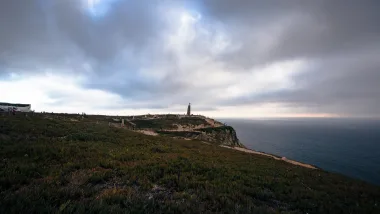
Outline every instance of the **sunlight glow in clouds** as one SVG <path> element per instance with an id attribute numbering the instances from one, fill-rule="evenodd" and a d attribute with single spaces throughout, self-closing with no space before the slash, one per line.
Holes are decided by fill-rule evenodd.
<path id="1" fill-rule="evenodd" d="M 297 59 L 274 62 L 269 64 L 257 66 L 243 70 L 236 70 L 228 68 L 225 63 L 218 58 L 219 55 L 240 48 L 235 46 L 230 39 L 230 35 L 217 23 L 208 23 L 204 21 L 200 15 L 196 13 L 192 14 L 185 10 L 172 12 L 169 17 L 176 16 L 182 17 L 178 22 L 174 22 L 172 30 L 166 37 L 167 51 L 172 52 L 177 60 L 178 72 L 187 77 L 181 81 L 198 88 L 203 88 L 212 92 L 212 88 L 216 89 L 212 96 L 224 100 L 234 98 L 241 96 L 254 95 L 282 90 L 291 90 L 295 88 L 295 84 L 293 80 L 294 76 L 299 74 L 305 70 L 307 66 L 307 62 L 301 59 Z M 169 69 L 161 68 L 162 75 L 155 74 L 162 77 L 168 75 Z"/>
<path id="2" fill-rule="evenodd" d="M 84 9 L 92 16 L 96 18 L 99 17 L 105 16 L 109 11 L 112 3 L 113 3 L 119 0 L 81 0 L 84 1 Z"/>
<path id="3" fill-rule="evenodd" d="M 303 60 L 288 60 L 254 68 L 250 71 L 248 76 L 246 73 L 235 74 L 233 77 L 236 83 L 227 88 L 226 93 L 222 94 L 225 98 L 240 97 L 240 96 L 255 95 L 262 93 L 273 92 L 283 90 L 293 90 L 296 86 L 293 77 L 298 74 L 304 71 L 307 65 L 307 62 Z"/>

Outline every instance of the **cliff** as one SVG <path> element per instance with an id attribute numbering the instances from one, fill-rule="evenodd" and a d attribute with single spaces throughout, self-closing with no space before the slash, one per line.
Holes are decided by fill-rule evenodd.
<path id="1" fill-rule="evenodd" d="M 236 132 L 233 127 L 229 126 L 219 126 L 221 127 L 210 128 L 196 129 L 202 133 L 200 136 L 201 136 L 201 140 L 218 143 L 221 145 L 236 147 L 244 147 L 244 145 L 238 140 Z"/>
<path id="2" fill-rule="evenodd" d="M 184 139 L 191 139 L 198 140 L 218 145 L 221 145 L 235 147 L 243 147 L 244 149 L 244 145 L 240 143 L 239 139 L 237 138 L 236 131 L 230 126 L 221 126 L 219 127 L 215 127 L 195 129 L 192 131 L 157 131 L 157 133 L 167 136 Z"/>
<path id="3" fill-rule="evenodd" d="M 202 116 L 185 116 L 163 115 L 156 115 L 152 117 L 140 117 L 135 119 L 127 120 L 136 125 L 137 130 L 148 130 L 159 134 L 176 138 L 185 139 L 189 139 L 198 140 L 218 145 L 230 146 L 235 147 L 245 147 L 241 144 L 233 127 L 224 125 L 220 122 L 213 119 Z"/>

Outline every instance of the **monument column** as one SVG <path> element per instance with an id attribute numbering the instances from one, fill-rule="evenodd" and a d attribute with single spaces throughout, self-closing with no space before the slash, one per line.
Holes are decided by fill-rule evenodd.
<path id="1" fill-rule="evenodd" d="M 189 103 L 187 110 L 187 115 L 190 116 L 191 114 L 191 104 Z"/>

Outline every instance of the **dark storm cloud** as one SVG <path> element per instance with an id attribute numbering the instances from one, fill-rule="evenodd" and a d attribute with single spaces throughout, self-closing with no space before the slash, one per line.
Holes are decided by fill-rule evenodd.
<path id="1" fill-rule="evenodd" d="M 304 107 L 310 111 L 315 112 L 370 116 L 380 116 L 380 65 L 379 61 L 380 55 L 380 5 L 379 1 L 333 0 L 310 1 L 296 0 L 283 1 L 277 0 L 245 0 L 143 1 L 114 1 L 110 6 L 108 13 L 101 17 L 90 16 L 83 8 L 82 1 L 72 0 L 61 1 L 27 0 L 3 0 L 0 7 L 0 78 L 6 78 L 11 72 L 29 74 L 39 72 L 69 72 L 81 74 L 87 77 L 84 87 L 100 89 L 112 92 L 137 102 L 152 101 L 145 107 L 162 107 L 161 102 L 173 104 L 192 102 L 214 105 L 238 105 L 252 103 L 277 102 L 294 107 Z M 252 67 L 288 60 L 298 59 L 306 61 L 308 65 L 307 70 L 294 77 L 295 89 L 257 93 L 234 98 L 227 101 L 212 97 L 210 91 L 217 91 L 227 87 L 202 87 L 190 83 L 186 74 L 192 73 L 192 67 L 184 68 L 176 54 L 166 50 L 162 40 L 163 34 L 178 17 L 166 17 L 172 7 L 190 7 L 200 13 L 209 26 L 222 26 L 233 46 L 237 44 L 238 48 L 215 54 L 210 58 L 231 72 L 248 73 Z M 206 47 L 204 38 L 200 38 L 191 44 L 195 55 L 207 56 L 212 54 Z M 153 74 L 160 69 L 166 72 L 163 78 L 154 78 L 140 74 L 144 68 Z M 213 82 L 211 78 L 203 80 Z"/>
<path id="2" fill-rule="evenodd" d="M 352 1 L 325 1 L 317 7 L 310 10 L 305 15 L 305 20 L 298 25 L 292 26 L 277 43 L 275 47 L 276 51 L 272 51 L 274 56 L 283 57 L 301 56 L 310 57 L 314 57 L 345 53 L 350 52 L 358 52 L 364 50 L 373 48 L 374 45 L 380 47 L 379 43 L 380 27 L 377 22 L 380 18 L 380 3 L 376 1 Z"/>
<path id="3" fill-rule="evenodd" d="M 380 116 L 380 30 L 378 22 L 380 18 L 380 2 L 374 1 L 282 1 L 279 6 L 277 1 L 242 1 L 241 5 L 227 0 L 223 1 L 207 1 L 206 7 L 210 8 L 211 15 L 228 24 L 235 23 L 239 28 L 235 39 L 242 42 L 243 48 L 222 57 L 236 67 L 249 67 L 256 64 L 275 62 L 279 60 L 304 59 L 312 63 L 312 67 L 294 79 L 298 89 L 271 93 L 254 94 L 227 101 L 227 104 L 235 105 L 251 103 L 274 102 L 283 103 L 293 107 L 305 107 L 314 112 L 323 112 L 355 116 Z M 254 33 L 261 30 L 267 26 L 290 17 L 291 21 L 279 34 L 271 46 L 260 53 L 254 52 L 256 43 L 250 39 Z"/>
<path id="4" fill-rule="evenodd" d="M 103 65 L 109 63 L 126 50 L 133 53 L 145 48 L 149 39 L 157 35 L 157 29 L 156 13 L 152 13 L 152 7 L 156 6 L 156 1 L 149 1 L 149 5 L 144 1 L 117 1 L 112 6 L 112 12 L 101 18 L 91 17 L 82 6 L 83 1 L 69 0 L 65 1 L 17 0 L 5 0 L 0 7 L 0 24 L 1 28 L 0 43 L 0 63 L 11 69 L 27 68 L 26 70 L 38 70 L 40 66 L 56 68 L 60 66 L 73 69 L 76 67 L 80 72 L 83 61 L 89 63 L 100 70 Z"/>
<path id="5" fill-rule="evenodd" d="M 1 29 L 0 40 L 0 63 L 6 67 L 8 71 L 12 71 L 27 70 L 31 68 L 35 71 L 67 63 L 67 57 L 80 55 L 75 48 L 70 43 L 66 43 L 64 39 L 59 33 L 58 29 L 53 25 L 54 21 L 51 16 L 55 11 L 46 12 L 39 2 L 34 0 L 28 1 L 16 0 L 12 1 L 8 0 L 2 3 L 0 9 L 0 25 Z"/>
<path id="6" fill-rule="evenodd" d="M 248 67 L 258 63 L 266 63 L 278 60 L 292 59 L 298 57 L 325 57 L 328 55 L 332 55 L 344 53 L 351 51 L 355 52 L 361 49 L 373 48 L 374 44 L 379 49 L 379 45 L 380 26 L 377 20 L 380 20 L 380 2 L 368 0 L 363 1 L 347 0 L 337 0 L 307 1 L 293 0 L 285 1 L 271 0 L 267 1 L 263 0 L 254 1 L 246 0 L 237 1 L 223 0 L 211 0 L 206 2 L 204 6 L 211 17 L 229 25 L 236 33 L 232 32 L 235 40 L 241 42 L 243 47 L 235 52 L 229 53 L 222 59 L 226 60 L 230 60 L 238 66 L 246 65 Z M 279 28 L 284 27 L 279 31 L 274 31 L 277 35 L 268 35 L 268 37 L 274 36 L 276 38 L 271 46 L 264 50 L 256 51 L 259 41 L 255 41 L 254 35 L 265 30 L 265 28 L 272 25 L 278 25 Z"/>
<path id="7" fill-rule="evenodd" d="M 58 29 L 61 29 L 61 34 L 65 35 L 72 42 L 83 51 L 85 55 L 95 59 L 99 62 L 101 62 L 113 59 L 125 49 L 136 52 L 147 44 L 149 38 L 155 38 L 158 28 L 158 24 L 156 20 L 157 13 L 154 9 L 157 5 L 157 1 L 149 1 L 149 5 L 146 1 L 118 1 L 112 4 L 112 11 L 103 17 L 95 18 L 78 9 L 78 1 L 73 1 L 68 4 L 64 1 L 59 1 L 60 3 L 54 6 L 57 8 L 56 21 Z"/>
<path id="8" fill-rule="evenodd" d="M 4 69 L 0 69 L 0 75 L 6 76 L 10 73 L 32 73 L 49 71 L 54 73 L 69 72 L 89 76 L 87 87 L 104 89 L 124 96 L 145 97 L 143 95 L 152 91 L 157 92 L 170 90 L 159 85 L 139 78 L 138 71 L 148 52 L 155 46 L 152 42 L 160 33 L 159 29 L 163 28 L 162 20 L 158 16 L 158 1 L 114 1 L 110 6 L 110 11 L 102 17 L 91 16 L 82 6 L 85 1 L 69 0 L 64 1 L 20 0 L 7 0 L 0 8 L 0 64 Z M 178 84 L 172 83 L 174 88 Z"/>

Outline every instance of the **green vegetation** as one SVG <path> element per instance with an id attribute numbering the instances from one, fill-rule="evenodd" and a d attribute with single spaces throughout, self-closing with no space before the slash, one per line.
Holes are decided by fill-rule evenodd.
<path id="1" fill-rule="evenodd" d="M 32 116 L 18 115 L 14 116 L 0 115 L 0 213 L 128 213 L 309 213 L 380 213 L 380 188 L 363 182 L 320 170 L 311 170 L 262 156 L 244 153 L 195 141 L 177 140 L 161 136 L 147 136 L 121 128 L 109 127 L 107 123 L 98 123 L 99 117 L 87 117 L 78 121 L 58 118 L 50 115 L 36 114 Z"/>
<path id="2" fill-rule="evenodd" d="M 217 127 L 211 127 L 205 128 L 195 129 L 198 131 L 209 133 L 213 132 L 214 131 L 224 131 L 226 130 L 230 132 L 234 132 L 236 131 L 232 128 L 234 127 L 228 126 L 221 126 Z"/>
<path id="3" fill-rule="evenodd" d="M 193 131 L 155 131 L 159 134 L 163 136 L 172 137 L 172 138 L 189 139 L 196 139 L 200 137 L 201 137 L 202 133 Z"/>
<path id="4" fill-rule="evenodd" d="M 175 137 L 192 138 L 198 136 L 202 134 L 200 132 L 188 131 L 157 131 L 157 133 L 167 136 L 174 137 Z"/>
<path id="5" fill-rule="evenodd" d="M 177 128 L 176 124 L 184 126 L 193 125 L 191 126 L 205 125 L 209 125 L 205 119 L 193 117 L 189 117 L 179 118 L 171 116 L 170 116 L 166 118 L 148 119 L 136 119 L 131 121 L 136 124 L 137 128 L 144 129 L 152 129 L 156 130 L 167 129 L 175 129 Z"/>
<path id="6" fill-rule="evenodd" d="M 177 127 L 170 121 L 166 121 L 163 119 L 136 119 L 131 121 L 134 123 L 135 123 L 137 128 L 142 129 L 152 129 L 156 130 L 165 129 L 173 129 Z"/>

